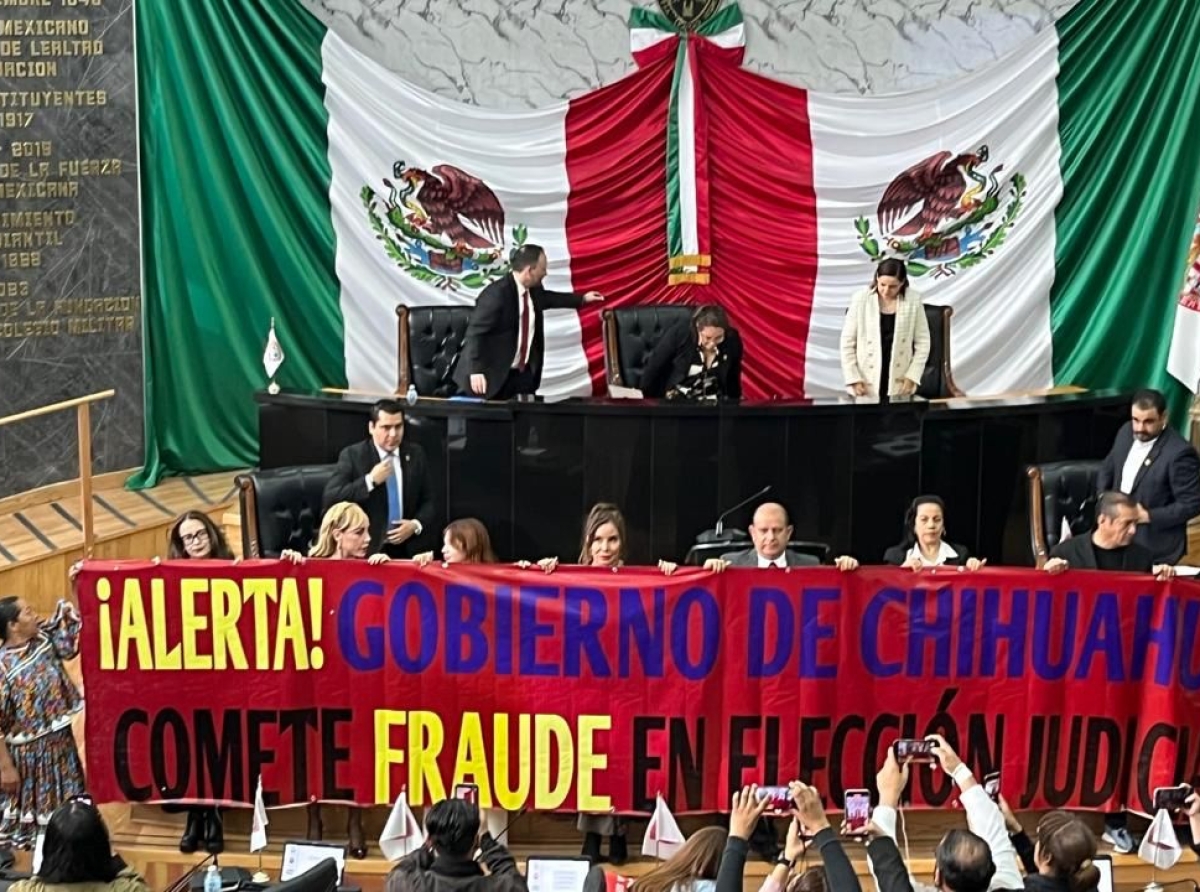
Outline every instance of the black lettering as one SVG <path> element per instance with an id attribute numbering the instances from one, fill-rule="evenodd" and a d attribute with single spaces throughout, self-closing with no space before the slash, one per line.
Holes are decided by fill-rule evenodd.
<path id="1" fill-rule="evenodd" d="M 1041 780 L 1041 772 L 1042 764 L 1045 759 L 1045 716 L 1036 715 L 1031 718 L 1028 747 L 1027 775 L 1025 788 L 1020 797 L 1020 809 L 1027 809 L 1036 797 Z"/>
<path id="2" fill-rule="evenodd" d="M 295 801 L 303 801 L 309 797 L 307 765 L 308 737 L 307 732 L 309 728 L 317 729 L 318 719 L 316 709 L 283 710 L 279 715 L 280 734 L 289 734 L 291 738 L 292 756 L 292 783 Z"/>
<path id="3" fill-rule="evenodd" d="M 272 710 L 247 710 L 246 715 L 246 733 L 248 759 L 247 776 L 257 779 L 260 775 L 264 765 L 274 763 L 275 755 L 273 750 L 264 749 L 262 742 L 262 725 L 276 723 L 278 714 Z M 292 801 L 301 802 L 305 797 L 293 796 Z M 264 802 L 266 805 L 266 794 L 264 790 Z"/>
<path id="4" fill-rule="evenodd" d="M 748 768 L 755 768 L 757 763 L 755 755 L 747 753 L 744 747 L 744 738 L 747 731 L 759 728 L 761 719 L 757 716 L 733 716 L 730 718 L 729 745 L 728 791 L 731 795 L 742 788 L 743 771 Z"/>
<path id="5" fill-rule="evenodd" d="M 648 773 L 661 769 L 661 758 L 648 752 L 650 733 L 663 730 L 666 726 L 666 719 L 661 717 L 635 717 L 633 724 L 633 748 L 632 797 L 636 810 L 651 812 L 655 805 L 654 797 L 649 794 L 647 788 Z"/>
<path id="6" fill-rule="evenodd" d="M 672 717 L 669 727 L 669 779 L 668 798 L 670 802 L 679 802 L 676 793 L 676 777 L 682 777 L 684 796 L 688 810 L 698 810 L 702 807 L 705 752 L 705 734 L 706 720 L 702 716 L 696 718 L 695 746 L 692 747 L 686 719 L 682 717 Z"/>
<path id="7" fill-rule="evenodd" d="M 191 772 L 191 755 L 187 725 L 182 716 L 176 709 L 163 709 L 155 718 L 151 730 L 151 765 L 155 785 L 161 798 L 169 800 L 187 797 Z M 168 754 L 174 756 L 174 777 L 169 776 L 166 762 Z M 173 739 L 168 746 L 167 733 L 168 726 Z"/>
<path id="8" fill-rule="evenodd" d="M 1121 770 L 1122 754 L 1121 728 L 1115 720 L 1101 717 L 1092 717 L 1087 721 L 1082 758 L 1082 775 L 1080 779 L 1079 796 L 1081 806 L 1087 808 L 1099 807 L 1111 797 L 1116 789 Z M 1105 750 L 1106 760 L 1101 764 L 1101 748 Z"/>
<path id="9" fill-rule="evenodd" d="M 816 739 L 818 734 L 831 731 L 832 721 L 829 717 L 806 717 L 801 720 L 800 727 L 800 780 L 812 785 L 815 775 L 826 768 L 829 760 L 819 750 Z"/>
<path id="10" fill-rule="evenodd" d="M 1070 801 L 1078 779 L 1078 769 L 1082 731 L 1082 717 L 1076 716 L 1071 719 L 1069 733 L 1069 741 L 1065 754 L 1061 747 L 1062 725 L 1062 716 L 1055 715 L 1050 717 L 1046 749 L 1047 754 L 1053 754 L 1046 765 L 1045 788 L 1045 797 L 1051 808 L 1061 808 Z M 1063 782 L 1059 785 L 1057 764 L 1065 761 L 1066 767 Z"/>
<path id="11" fill-rule="evenodd" d="M 133 725 L 147 726 L 149 722 L 148 711 L 140 709 L 130 709 L 122 713 L 117 723 L 114 738 L 113 752 L 115 772 L 118 784 L 125 798 L 132 803 L 149 800 L 154 792 L 152 784 L 138 785 L 133 778 L 131 769 L 129 736 Z"/>
<path id="12" fill-rule="evenodd" d="M 780 732 L 780 720 L 778 716 L 767 716 L 766 721 L 766 726 L 764 738 L 764 760 L 763 783 L 773 785 L 780 783 L 779 778 L 779 754 Z"/>
<path id="13" fill-rule="evenodd" d="M 215 719 L 211 710 L 196 710 L 193 717 L 196 757 L 198 767 L 196 793 L 199 798 L 230 799 L 247 802 L 245 777 L 241 770 L 243 766 L 243 753 L 240 711 L 226 711 L 222 717 L 222 730 L 218 741 Z M 207 792 L 211 782 L 211 795 Z"/>
<path id="14" fill-rule="evenodd" d="M 831 758 L 829 768 L 829 781 L 827 794 L 836 804 L 843 801 L 846 787 L 843 782 L 843 774 L 844 762 L 842 754 L 846 751 L 846 739 L 852 731 L 865 732 L 866 728 L 865 720 L 862 716 L 854 715 L 842 719 L 834 728 L 831 745 Z M 862 776 L 866 777 L 874 777 L 875 769 Z"/>
<path id="15" fill-rule="evenodd" d="M 339 764 L 349 762 L 350 752 L 349 747 L 338 747 L 337 742 L 337 731 L 340 724 L 349 723 L 353 717 L 350 709 L 322 709 L 320 719 L 322 748 L 320 756 L 323 767 L 323 786 L 325 798 L 335 800 L 353 800 L 353 788 L 337 786 L 337 772 Z"/>

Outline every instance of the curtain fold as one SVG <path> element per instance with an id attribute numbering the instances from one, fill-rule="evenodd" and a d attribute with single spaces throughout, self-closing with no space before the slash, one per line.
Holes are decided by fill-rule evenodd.
<path id="1" fill-rule="evenodd" d="M 1200 16 L 1196 4 L 1164 0 L 1139 0 L 1135 3 L 1085 0 L 1060 21 L 1059 131 L 1062 147 L 1064 194 L 1056 213 L 1057 273 L 1052 302 L 1055 380 L 1094 388 L 1156 386 L 1168 394 L 1174 419 L 1181 423 L 1186 415 L 1186 391 L 1165 371 L 1176 300 L 1185 267 L 1200 190 L 1200 80 L 1195 71 L 1196 48 L 1200 45 Z"/>
<path id="2" fill-rule="evenodd" d="M 253 465 L 258 457 L 258 424 L 253 392 L 266 384 L 261 358 L 272 316 L 287 358 L 278 376 L 283 387 L 314 388 L 344 384 L 342 329 L 334 264 L 334 241 L 327 194 L 329 181 L 320 51 L 324 28 L 295 0 L 251 4 L 232 0 L 144 0 L 136 5 L 143 225 L 146 414 L 146 465 L 129 485 L 150 487 L 165 473 L 187 473 Z"/>

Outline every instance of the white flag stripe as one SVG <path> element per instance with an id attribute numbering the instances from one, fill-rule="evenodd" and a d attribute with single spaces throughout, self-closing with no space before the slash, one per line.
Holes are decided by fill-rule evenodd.
<path id="1" fill-rule="evenodd" d="M 1182 850 L 1168 811 L 1160 808 L 1155 815 L 1139 848 L 1138 854 L 1140 859 L 1153 865 L 1158 869 L 1170 869 L 1180 860 Z"/>
<path id="2" fill-rule="evenodd" d="M 956 382 L 969 394 L 1044 387 L 1052 385 L 1049 297 L 1054 278 L 1054 211 L 1062 192 L 1057 131 L 1057 33 L 1050 27 L 1005 58 L 951 84 L 893 95 L 857 96 L 809 93 L 820 260 L 806 355 L 806 381 L 810 392 L 843 390 L 838 337 L 851 294 L 869 285 L 875 264 L 861 246 L 853 221 L 865 215 L 881 248 L 887 249 L 875 211 L 892 178 L 942 150 L 957 155 L 988 145 L 988 158 L 978 171 L 997 174 L 1000 208 L 991 218 L 994 230 L 1011 201 L 1011 175 L 1021 173 L 1027 182 L 1024 205 L 1000 248 L 973 268 L 959 268 L 955 275 L 915 277 L 910 284 L 930 303 L 953 306 L 952 357 Z"/>
<path id="3" fill-rule="evenodd" d="M 647 827 L 641 848 L 643 854 L 666 860 L 676 854 L 685 842 L 685 838 L 677 822 L 660 793 L 656 798 L 655 808 Z"/>
<path id="4" fill-rule="evenodd" d="M 1194 393 L 1200 393 L 1200 218 L 1198 218 L 1189 253 L 1188 264 L 1176 312 L 1167 366 L 1168 372 Z"/>
<path id="5" fill-rule="evenodd" d="M 418 281 L 389 257 L 371 225 L 360 194 L 365 185 L 386 194 L 383 178 L 392 179 L 396 161 L 427 171 L 444 164 L 458 167 L 488 185 L 504 209 L 504 260 L 512 246 L 512 230 L 523 223 L 528 229 L 527 241 L 545 247 L 551 267 L 545 285 L 552 290 L 572 290 L 565 224 L 569 186 L 565 166 L 565 103 L 538 110 L 490 110 L 446 100 L 408 84 L 328 31 L 322 45 L 331 172 L 330 203 L 337 242 L 336 269 L 341 285 L 347 379 L 352 389 L 388 392 L 396 387 L 397 328 L 394 310 L 397 305 L 472 305 L 477 291 L 449 291 Z M 591 393 L 577 312 L 573 311 L 546 312 L 546 356 L 540 393 L 550 397 Z"/>

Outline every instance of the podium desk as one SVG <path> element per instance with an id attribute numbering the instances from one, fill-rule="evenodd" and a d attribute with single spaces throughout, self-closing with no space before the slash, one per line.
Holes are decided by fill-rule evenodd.
<path id="1" fill-rule="evenodd" d="M 1128 395 L 1111 390 L 1009 398 L 864 403 L 839 398 L 698 405 L 656 401 L 589 399 L 492 403 L 424 398 L 406 411 L 405 436 L 424 447 L 437 488 L 439 518 L 477 517 L 486 524 L 502 561 L 555 555 L 572 562 L 577 557 L 583 516 L 595 501 L 619 504 L 628 522 L 628 562 L 646 564 L 661 558 L 681 561 L 697 535 L 729 507 L 770 483 L 771 497 L 789 507 L 797 539 L 823 540 L 866 563 L 879 563 L 884 550 L 900 540 L 904 509 L 915 494 L 938 493 L 947 503 L 948 536 L 994 563 L 1029 565 L 1025 465 L 1047 461 L 1104 457 L 1119 426 L 1128 419 Z M 368 408 L 377 397 L 353 392 L 258 392 L 261 468 L 334 461 L 342 448 L 367 436 Z M 746 528 L 750 518 L 747 508 L 730 517 L 726 527 Z M 429 548 L 440 547 L 439 529 L 423 535 Z"/>

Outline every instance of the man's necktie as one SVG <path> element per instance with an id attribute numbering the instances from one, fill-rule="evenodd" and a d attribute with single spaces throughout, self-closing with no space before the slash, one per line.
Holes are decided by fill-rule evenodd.
<path id="1" fill-rule="evenodd" d="M 400 521 L 403 517 L 400 495 L 399 484 L 397 477 L 399 471 L 395 471 L 386 478 L 386 485 L 388 500 L 388 517 L 389 527 Z M 393 462 L 394 467 L 396 458 L 394 453 L 388 453 L 388 460 Z"/>
<path id="2" fill-rule="evenodd" d="M 521 316 L 520 335 L 518 357 L 518 369 L 523 371 L 527 367 L 530 341 L 530 332 L 532 309 L 530 305 L 530 297 L 527 289 L 521 289 L 521 296 L 522 304 L 520 310 Z"/>

